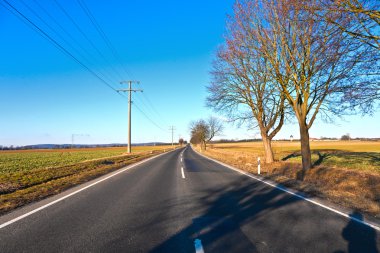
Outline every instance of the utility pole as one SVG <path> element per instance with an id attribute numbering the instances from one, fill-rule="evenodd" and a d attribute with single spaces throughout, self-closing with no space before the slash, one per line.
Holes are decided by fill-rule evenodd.
<path id="1" fill-rule="evenodd" d="M 171 126 L 169 129 L 172 133 L 172 147 L 173 145 L 174 131 L 177 130 L 173 127 L 175 126 Z"/>
<path id="2" fill-rule="evenodd" d="M 128 111 L 128 153 L 131 153 L 131 110 L 132 96 L 132 92 L 141 92 L 144 90 L 138 89 L 132 89 L 132 83 L 140 84 L 139 83 L 141 82 L 137 81 L 133 81 L 131 80 L 129 81 L 121 81 L 120 84 L 124 84 L 127 83 L 129 84 L 128 89 L 121 89 L 117 91 L 120 92 L 128 92 L 128 106 L 129 104 Z"/>

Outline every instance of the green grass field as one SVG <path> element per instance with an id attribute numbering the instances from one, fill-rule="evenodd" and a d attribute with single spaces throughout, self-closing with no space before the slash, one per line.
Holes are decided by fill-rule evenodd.
<path id="1" fill-rule="evenodd" d="M 97 148 L 75 149 L 62 149 L 40 150 L 26 150 L 4 151 L 0 151 L 0 174 L 30 171 L 37 169 L 50 168 L 75 164 L 77 163 L 94 159 L 98 159 L 108 157 L 119 156 L 127 153 L 127 147 L 118 147 L 116 148 Z M 137 147 L 133 147 L 133 153 L 165 149 L 167 149 L 171 146 L 141 146 Z"/>
<path id="2" fill-rule="evenodd" d="M 148 147 L 134 147 L 131 154 L 127 154 L 127 148 L 99 148 L 48 150 L 44 150 L 0 151 L 0 214 L 26 204 L 61 192 L 71 187 L 142 160 L 173 148 L 172 146 L 150 146 Z"/>

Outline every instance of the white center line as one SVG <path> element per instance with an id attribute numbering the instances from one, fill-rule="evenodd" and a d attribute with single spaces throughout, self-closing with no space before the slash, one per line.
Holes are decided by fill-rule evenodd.
<path id="1" fill-rule="evenodd" d="M 183 160 L 181 156 L 181 158 L 181 163 Z"/>
<path id="2" fill-rule="evenodd" d="M 185 179 L 184 169 L 185 168 L 181 167 L 182 178 Z"/>
<path id="3" fill-rule="evenodd" d="M 201 240 L 200 239 L 196 239 L 194 240 L 194 244 L 196 252 L 197 253 L 204 253 L 204 252 Z"/>

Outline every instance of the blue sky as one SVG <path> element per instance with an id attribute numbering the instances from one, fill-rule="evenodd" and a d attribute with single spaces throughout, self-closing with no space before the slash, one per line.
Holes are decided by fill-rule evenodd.
<path id="1" fill-rule="evenodd" d="M 176 126 L 175 139 L 181 136 L 187 139 L 189 121 L 215 114 L 205 107 L 206 87 L 210 80 L 209 72 L 216 49 L 222 43 L 226 17 L 232 10 L 233 0 L 219 1 L 177 1 L 173 0 L 149 1 L 134 0 L 84 1 L 117 52 L 120 59 L 116 57 L 94 27 L 76 0 L 56 0 L 68 14 L 68 18 L 54 1 L 16 0 L 11 3 L 37 25 L 116 89 L 123 88 L 119 81 L 136 79 L 142 82 L 134 87 L 144 89 L 144 93 L 134 93 L 134 107 L 132 113 L 132 142 L 171 141 L 169 126 Z M 127 100 L 101 82 L 85 69 L 41 36 L 29 26 L 0 5 L 0 35 L 1 39 L 0 56 L 0 145 L 21 145 L 41 143 L 70 143 L 72 134 L 76 134 L 75 143 L 125 143 L 127 139 Z M 334 126 L 316 122 L 310 132 L 311 137 L 338 137 L 348 132 L 352 136 L 379 137 L 376 125 L 380 125 L 380 113 L 370 117 L 347 117 L 345 122 L 339 121 Z M 258 131 L 227 125 L 224 135 L 218 138 L 254 138 Z M 286 138 L 291 134 L 298 136 L 297 125 L 288 125 L 279 133 L 278 138 Z"/>

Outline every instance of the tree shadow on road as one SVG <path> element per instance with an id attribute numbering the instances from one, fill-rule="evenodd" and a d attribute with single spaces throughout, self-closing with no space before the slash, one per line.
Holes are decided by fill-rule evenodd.
<path id="1" fill-rule="evenodd" d="M 371 234 L 371 240 L 367 238 L 370 234 L 357 229 L 358 225 L 348 225 L 344 230 L 349 230 L 347 239 L 337 239 L 335 235 L 339 235 L 342 228 L 342 221 L 337 221 L 336 216 L 330 214 L 328 218 L 314 219 L 308 218 L 325 211 L 302 201 L 300 204 L 301 199 L 285 193 L 277 189 L 268 187 L 259 182 L 255 182 L 242 176 L 237 183 L 228 187 L 222 187 L 199 191 L 196 195 L 200 197 L 187 202 L 198 202 L 189 209 L 183 213 L 183 217 L 188 217 L 192 223 L 150 251 L 155 253 L 162 252 L 194 252 L 194 239 L 201 239 L 206 252 L 330 252 L 347 247 L 347 241 L 350 248 L 356 245 L 362 249 L 371 249 L 362 244 L 371 242 L 376 249 L 376 234 Z M 330 227 L 325 224 L 338 223 L 333 232 Z M 363 237 L 352 239 L 353 234 L 364 233 Z M 360 251 L 349 251 L 350 253 Z M 367 251 L 378 253 L 377 251 Z"/>
<path id="2" fill-rule="evenodd" d="M 270 233 L 275 237 L 281 234 L 282 227 L 275 228 L 276 220 L 269 222 L 263 222 L 261 218 L 266 215 L 270 215 L 270 212 L 299 201 L 299 199 L 281 192 L 277 189 L 266 187 L 259 183 L 242 177 L 239 182 L 227 188 L 223 187 L 214 189 L 210 191 L 199 192 L 199 198 L 194 202 L 199 202 L 192 207 L 193 212 L 183 213 L 184 217 L 188 217 L 193 221 L 190 225 L 149 252 L 194 252 L 194 247 L 193 243 L 195 239 L 201 239 L 203 246 L 207 252 L 272 252 L 268 247 L 269 242 L 264 240 L 268 235 L 267 226 L 271 226 Z M 245 235 L 251 231 L 242 231 L 242 227 L 252 221 L 260 232 L 252 239 Z M 290 220 L 296 219 L 296 213 Z M 251 229 L 247 226 L 247 230 Z"/>
<path id="3" fill-rule="evenodd" d="M 245 233 L 241 230 L 241 226 L 259 217 L 261 213 L 270 211 L 300 200 L 288 195 L 283 195 L 279 196 L 279 191 L 276 189 L 264 187 L 243 177 L 240 182 L 227 188 L 217 188 L 210 191 L 200 192 L 200 198 L 196 200 L 197 204 L 191 209 L 195 212 L 183 213 L 184 217 L 188 217 L 193 221 L 190 225 L 160 245 L 149 252 L 194 252 L 194 239 L 201 239 L 206 252 L 270 252 L 266 243 L 258 238 L 254 240 L 246 237 Z"/>

